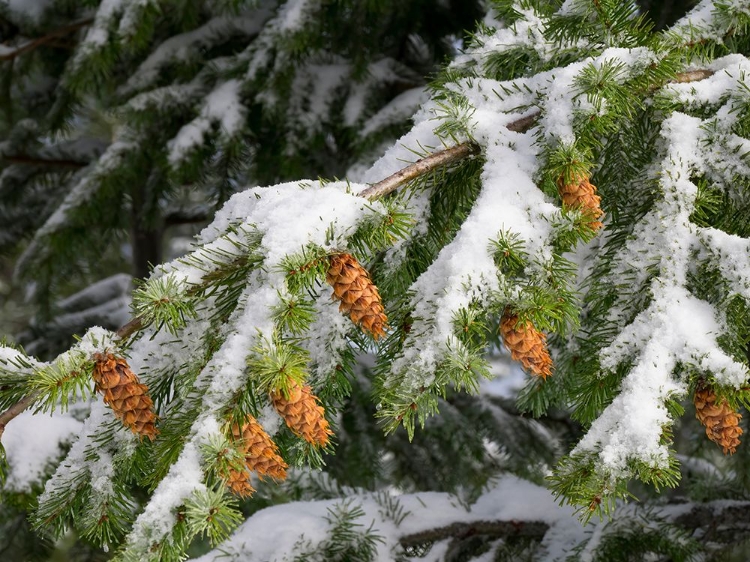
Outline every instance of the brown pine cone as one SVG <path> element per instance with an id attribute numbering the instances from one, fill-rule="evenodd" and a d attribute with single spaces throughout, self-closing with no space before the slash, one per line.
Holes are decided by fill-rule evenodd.
<path id="1" fill-rule="evenodd" d="M 566 183 L 563 175 L 557 181 L 559 192 L 565 206 L 573 209 L 577 208 L 588 214 L 591 218 L 590 226 L 595 230 L 601 229 L 604 225 L 598 219 L 604 215 L 601 209 L 601 199 L 597 194 L 596 186 L 590 183 L 588 178 L 583 176 L 574 177 L 570 182 Z"/>
<path id="2" fill-rule="evenodd" d="M 244 451 L 247 470 L 257 472 L 261 477 L 266 476 L 282 480 L 286 478 L 286 471 L 287 465 L 278 453 L 278 447 L 253 416 L 248 415 L 241 431 L 238 424 L 232 424 L 232 432 L 234 439 L 242 441 L 242 450 Z"/>
<path id="3" fill-rule="evenodd" d="M 156 419 L 153 402 L 149 395 L 147 386 L 139 382 L 138 378 L 130 369 L 125 359 L 111 354 L 102 354 L 98 353 L 94 356 L 95 364 L 92 374 L 96 390 L 102 393 L 105 404 L 110 406 L 117 418 L 121 419 L 123 424 L 137 434 L 153 440 L 158 432 L 155 426 Z"/>
<path id="4" fill-rule="evenodd" d="M 518 316 L 506 312 L 501 319 L 500 330 L 505 346 L 509 349 L 513 360 L 520 361 L 524 368 L 532 374 L 545 378 L 552 374 L 552 361 L 547 348 L 545 334 L 535 329 L 530 322 L 523 324 L 518 322 Z"/>
<path id="5" fill-rule="evenodd" d="M 696 410 L 696 418 L 706 427 L 706 434 L 710 440 L 721 446 L 724 454 L 734 454 L 740 442 L 739 436 L 744 432 L 739 426 L 740 414 L 732 410 L 725 401 L 719 401 L 713 389 L 709 386 L 699 385 L 694 394 L 694 402 Z"/>
<path id="6" fill-rule="evenodd" d="M 384 329 L 388 323 L 377 287 L 372 283 L 367 272 L 352 255 L 344 253 L 331 256 L 326 281 L 334 287 L 333 298 L 341 302 L 339 310 L 349 315 L 352 321 L 373 336 L 376 340 L 385 335 Z"/>
<path id="7" fill-rule="evenodd" d="M 271 399 L 275 408 L 283 418 L 288 427 L 297 435 L 303 438 L 309 443 L 325 447 L 332 433 L 324 416 L 325 412 L 323 407 L 319 405 L 309 386 L 301 386 L 292 382 L 289 387 L 287 396 L 281 389 L 271 392 Z"/>
<path id="8" fill-rule="evenodd" d="M 230 491 L 241 498 L 248 498 L 256 491 L 249 481 L 249 473 L 245 471 L 230 469 L 226 484 Z"/>

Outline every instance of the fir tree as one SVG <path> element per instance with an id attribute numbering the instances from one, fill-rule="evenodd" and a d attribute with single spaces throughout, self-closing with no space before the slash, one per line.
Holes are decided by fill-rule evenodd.
<path id="1" fill-rule="evenodd" d="M 6 95 L 3 189 L 3 248 L 18 252 L 17 280 L 34 280 L 41 321 L 54 322 L 53 300 L 86 284 L 102 272 L 129 230 L 136 277 L 148 277 L 132 294 L 132 317 L 120 327 L 89 327 L 76 343 L 48 361 L 11 344 L 0 347 L 0 435 L 8 450 L 0 535 L 7 552 L 42 559 L 69 539 L 68 556 L 124 560 L 277 560 L 567 560 L 698 559 L 741 554 L 749 505 L 742 411 L 750 400 L 750 140 L 750 9 L 745 1 L 704 0 L 676 22 L 651 20 L 633 3 L 603 0 L 494 0 L 459 54 L 454 46 L 480 13 L 457 2 L 290 2 L 107 2 L 82 8 L 62 1 L 24 18 L 5 12 L 12 44 L 3 48 Z M 158 249 L 171 216 L 207 222 L 188 253 L 163 263 Z M 112 286 L 112 280 L 68 299 L 68 309 L 91 308 L 86 297 Z M 486 386 L 497 371 L 521 390 Z"/>

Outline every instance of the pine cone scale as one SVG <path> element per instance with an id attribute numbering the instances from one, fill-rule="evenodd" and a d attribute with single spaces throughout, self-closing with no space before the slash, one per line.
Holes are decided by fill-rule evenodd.
<path id="1" fill-rule="evenodd" d="M 94 358 L 95 364 L 92 374 L 96 390 L 102 393 L 104 402 L 109 406 L 124 425 L 140 436 L 145 436 L 153 440 L 158 432 L 155 426 L 156 417 L 153 408 L 153 402 L 149 396 L 147 386 L 139 382 L 138 378 L 130 369 L 124 358 L 120 358 L 110 354 L 96 354 Z"/>
<path id="2" fill-rule="evenodd" d="M 331 256 L 326 277 L 327 282 L 333 287 L 333 298 L 340 301 L 339 309 L 342 313 L 349 314 L 350 318 L 354 323 L 377 339 L 385 335 L 387 320 L 377 287 L 372 283 L 366 270 L 349 254 L 338 254 Z"/>
<path id="3" fill-rule="evenodd" d="M 514 361 L 519 361 L 527 371 L 536 376 L 546 378 L 552 374 L 552 361 L 547 348 L 545 335 L 537 330 L 529 323 L 523 325 L 518 322 L 518 316 L 507 312 L 501 319 L 500 330 L 505 345 L 509 350 Z"/>
<path id="4" fill-rule="evenodd" d="M 733 411 L 725 401 L 720 401 L 711 387 L 703 385 L 697 388 L 694 397 L 694 403 L 696 410 L 696 416 L 706 429 L 706 434 L 709 439 L 719 445 L 722 449 L 724 454 L 734 454 L 738 445 L 743 431 L 739 424 L 742 417 L 739 413 Z"/>
<path id="5" fill-rule="evenodd" d="M 309 386 L 302 387 L 293 382 L 289 387 L 288 397 L 280 390 L 271 393 L 272 403 L 292 432 L 301 437 L 311 444 L 326 446 L 332 433 L 324 416 L 324 409 L 318 403 Z"/>

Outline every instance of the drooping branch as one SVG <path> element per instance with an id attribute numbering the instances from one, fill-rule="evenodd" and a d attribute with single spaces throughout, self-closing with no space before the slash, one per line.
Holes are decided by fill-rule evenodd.
<path id="1" fill-rule="evenodd" d="M 25 53 L 33 50 L 43 45 L 56 42 L 57 40 L 93 23 L 94 17 L 81 20 L 55 29 L 43 36 L 29 40 L 13 50 L 8 52 L 0 53 L 0 61 L 5 61 L 12 60 Z"/>
<path id="2" fill-rule="evenodd" d="M 373 200 L 388 194 L 408 182 L 441 167 L 446 166 L 476 155 L 480 153 L 480 146 L 470 142 L 465 142 L 434 153 L 413 163 L 362 191 L 358 195 L 368 199 Z M 7 423 L 16 417 L 31 405 L 39 395 L 39 391 L 32 391 L 17 402 L 0 415 L 0 439 Z M 516 132 L 526 132 L 534 125 L 541 114 L 540 110 L 507 124 L 507 129 Z M 695 70 L 677 74 L 673 82 L 684 83 L 702 80 L 715 74 L 710 70 Z M 124 341 L 143 327 L 143 317 L 137 316 L 116 331 L 116 335 Z"/>

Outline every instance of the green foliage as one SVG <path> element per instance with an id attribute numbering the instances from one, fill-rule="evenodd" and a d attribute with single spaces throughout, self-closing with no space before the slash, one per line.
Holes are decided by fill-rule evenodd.
<path id="1" fill-rule="evenodd" d="M 29 50 L 2 62 L 1 73 L 0 251 L 18 257 L 15 269 L 44 325 L 67 324 L 55 301 L 109 272 L 130 267 L 138 280 L 131 307 L 138 319 L 126 341 L 87 339 L 45 364 L 4 343 L 0 348 L 0 408 L 4 411 L 29 395 L 37 412 L 87 417 L 78 441 L 25 492 L 1 491 L 0 552 L 20 553 L 12 529 L 27 537 L 24 511 L 43 540 L 26 558 L 44 558 L 68 536 L 90 557 L 167 561 L 234 548 L 231 537 L 240 522 L 260 509 L 291 501 L 332 500 L 314 537 L 303 528 L 275 557 L 293 560 L 372 561 L 390 555 L 404 561 L 444 553 L 445 560 L 533 560 L 561 534 L 553 517 L 515 524 L 518 512 L 507 508 L 513 531 L 474 532 L 460 514 L 404 549 L 401 525 L 429 492 L 455 494 L 449 502 L 469 508 L 509 474 L 547 487 L 596 529 L 590 538 L 568 538 L 565 554 L 599 560 L 662 557 L 689 561 L 715 548 L 688 535 L 678 517 L 622 506 L 628 500 L 684 492 L 691 502 L 748 497 L 747 447 L 728 460 L 716 460 L 686 404 L 699 384 L 710 384 L 733 409 L 749 407 L 750 321 L 748 286 L 750 88 L 741 68 L 750 50 L 750 17 L 741 3 L 718 0 L 696 18 L 663 30 L 654 4 L 610 0 L 450 2 L 424 0 L 194 3 L 177 0 L 106 4 L 63 1 L 51 3 L 37 20 L 0 8 L 3 49 L 29 44 Z M 141 442 L 92 396 L 91 370 L 96 352 L 128 356 L 155 404 L 160 435 Z M 332 255 L 353 253 L 377 286 L 389 319 L 385 337 L 377 341 L 337 311 L 325 279 Z M 554 362 L 553 377 L 528 379 L 495 395 L 485 382 L 506 369 L 493 352 L 502 345 L 497 322 L 509 312 L 543 332 Z M 246 452 L 230 431 L 250 415 L 258 418 L 291 468 L 286 483 L 260 481 L 256 498 L 239 503 L 224 489 L 229 471 L 246 469 Z M 335 432 L 326 448 L 305 442 L 281 423 L 271 395 L 309 384 Z M 467 157 L 430 168 L 378 200 L 357 199 L 363 183 L 459 144 Z M 598 187 L 606 228 L 594 230 L 591 210 L 562 206 L 559 186 L 587 178 Z M 181 247 L 215 216 L 186 254 L 175 259 Z M 107 302 L 95 305 L 96 314 L 116 316 Z M 327 205 L 315 204 L 316 190 L 325 187 Z M 345 183 L 302 179 L 350 176 Z M 628 433 L 637 421 L 649 430 Z M 392 491 L 414 495 L 402 502 Z"/>

